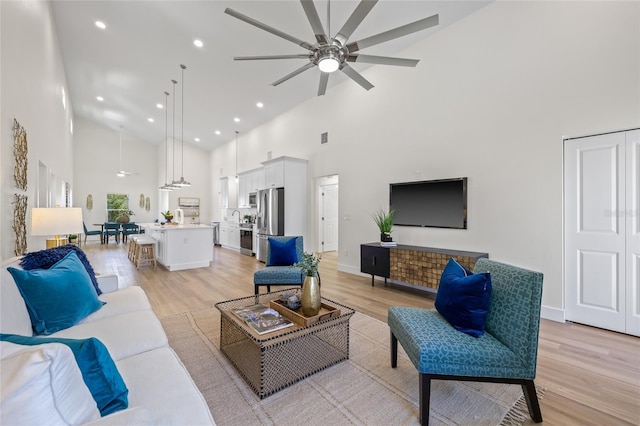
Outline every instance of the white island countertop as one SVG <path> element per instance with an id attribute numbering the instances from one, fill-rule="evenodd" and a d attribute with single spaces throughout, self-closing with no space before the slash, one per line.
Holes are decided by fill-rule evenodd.
<path id="1" fill-rule="evenodd" d="M 208 228 L 214 228 L 210 225 L 202 224 L 194 224 L 172 225 L 162 225 L 159 223 L 137 223 L 140 227 L 147 229 L 159 229 L 166 230 L 185 229 Z"/>
<path id="2" fill-rule="evenodd" d="M 156 240 L 156 260 L 163 265 L 170 271 L 174 271 L 195 268 L 208 267 L 213 259 L 213 226 L 202 224 L 164 225 L 157 223 L 138 223 L 145 230 L 145 234 Z"/>

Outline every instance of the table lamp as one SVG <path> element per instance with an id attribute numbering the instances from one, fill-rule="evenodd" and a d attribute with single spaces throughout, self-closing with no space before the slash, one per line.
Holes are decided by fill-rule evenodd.
<path id="1" fill-rule="evenodd" d="M 47 248 L 59 246 L 62 242 L 66 243 L 66 238 L 60 238 L 60 234 L 79 234 L 84 231 L 83 227 L 82 208 L 33 208 L 31 212 L 31 236 L 55 236 L 53 240 L 47 238 Z"/>

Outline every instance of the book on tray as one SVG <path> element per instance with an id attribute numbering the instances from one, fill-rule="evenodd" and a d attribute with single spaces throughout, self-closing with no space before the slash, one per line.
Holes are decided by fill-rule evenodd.
<path id="1" fill-rule="evenodd" d="M 397 242 L 396 242 L 390 241 L 392 242 L 380 242 L 380 245 L 384 247 L 393 247 L 397 246 Z"/>
<path id="2" fill-rule="evenodd" d="M 293 326 L 293 322 L 288 319 L 275 310 L 260 304 L 254 305 L 242 308 L 232 309 L 232 312 L 260 335 L 282 329 L 288 327 Z"/>

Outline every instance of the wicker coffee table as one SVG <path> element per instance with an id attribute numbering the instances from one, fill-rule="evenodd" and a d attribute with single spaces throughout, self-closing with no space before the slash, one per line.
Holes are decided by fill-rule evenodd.
<path id="1" fill-rule="evenodd" d="M 324 298 L 323 303 L 340 309 L 340 315 L 308 326 L 294 325 L 287 328 L 261 335 L 258 334 L 231 312 L 232 309 L 246 307 L 259 303 L 269 307 L 269 301 L 279 299 L 280 294 L 297 289 L 290 289 L 221 302 L 215 305 L 221 314 L 220 349 L 228 358 L 248 384 L 261 399 L 266 397 L 306 377 L 349 358 L 349 319 L 355 313 L 353 309 Z"/>

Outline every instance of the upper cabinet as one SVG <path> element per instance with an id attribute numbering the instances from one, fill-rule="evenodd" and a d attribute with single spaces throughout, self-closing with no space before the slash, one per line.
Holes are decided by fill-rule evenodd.
<path id="1" fill-rule="evenodd" d="M 230 177 L 228 176 L 220 178 L 221 189 L 220 194 L 221 199 L 220 204 L 221 208 L 238 208 L 238 194 L 237 183 L 235 177 Z"/>
<path id="2" fill-rule="evenodd" d="M 250 207 L 249 202 L 249 194 L 254 193 L 261 189 L 264 189 L 264 171 L 262 167 L 260 168 L 244 172 L 239 174 L 238 197 L 238 207 L 245 208 Z"/>
<path id="3" fill-rule="evenodd" d="M 264 162 L 264 189 L 271 188 L 285 187 L 285 159 L 277 159 L 270 162 Z"/>

